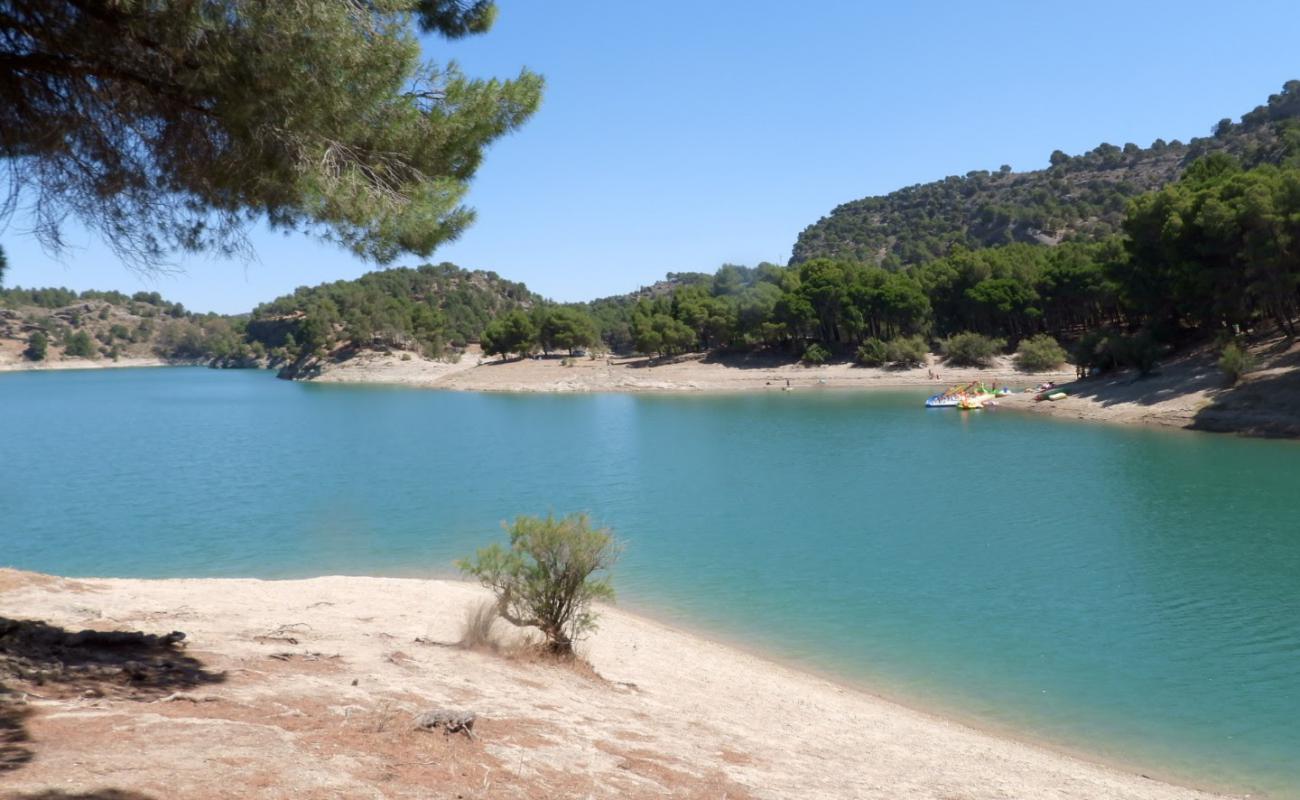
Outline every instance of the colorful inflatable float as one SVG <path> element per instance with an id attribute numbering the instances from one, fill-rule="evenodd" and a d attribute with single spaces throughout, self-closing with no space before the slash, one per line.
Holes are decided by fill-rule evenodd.
<path id="1" fill-rule="evenodd" d="M 966 410 L 973 410 L 982 408 L 996 397 L 1010 394 L 1011 390 L 1006 387 L 999 387 L 986 386 L 981 382 L 974 382 L 965 385 L 953 386 L 941 393 L 934 395 L 927 399 L 925 404 L 927 408 L 958 408 Z"/>

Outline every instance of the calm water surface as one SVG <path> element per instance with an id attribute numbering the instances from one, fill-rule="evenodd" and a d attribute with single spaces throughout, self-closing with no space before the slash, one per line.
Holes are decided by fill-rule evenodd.
<path id="1" fill-rule="evenodd" d="M 1300 797 L 1300 445 L 1057 422 L 1010 414 L 922 410 L 915 394 L 773 394 L 757 396 L 495 395 L 294 384 L 261 373 L 174 369 L 0 375 L 0 561 L 27 569 L 74 575 L 287 577 L 334 573 L 411 575 L 447 573 L 453 560 L 500 533 L 500 521 L 517 513 L 585 510 L 616 529 L 629 545 L 617 578 L 623 602 L 967 718 L 1176 777 Z"/>

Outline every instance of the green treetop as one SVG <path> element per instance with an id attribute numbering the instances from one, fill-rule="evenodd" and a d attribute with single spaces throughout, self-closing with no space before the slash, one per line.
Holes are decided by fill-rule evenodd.
<path id="1" fill-rule="evenodd" d="M 588 314 L 577 308 L 569 306 L 555 306 L 539 308 L 539 317 L 537 339 L 544 352 L 548 353 L 552 350 L 567 350 L 571 356 L 576 349 L 590 347 L 598 341 L 599 335 L 594 322 Z"/>
<path id="2" fill-rule="evenodd" d="M 520 310 L 514 310 L 495 320 L 486 327 L 481 338 L 482 351 L 489 355 L 516 353 L 521 359 L 532 350 L 537 338 L 537 328 L 527 313 Z"/>

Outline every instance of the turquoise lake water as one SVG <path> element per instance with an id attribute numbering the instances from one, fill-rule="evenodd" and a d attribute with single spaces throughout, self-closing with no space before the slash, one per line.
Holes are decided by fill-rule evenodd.
<path id="1" fill-rule="evenodd" d="M 1147 773 L 1300 798 L 1300 444 L 1061 422 L 1004 412 L 925 411 L 914 393 L 779 393 L 746 396 L 496 395 L 288 383 L 259 372 L 166 369 L 0 375 L 0 564 L 67 575 L 288 577 L 326 574 L 447 575 L 452 561 L 500 534 L 500 521 L 517 513 L 589 511 L 628 543 L 616 577 L 623 604 L 983 725 L 1124 762 Z"/>

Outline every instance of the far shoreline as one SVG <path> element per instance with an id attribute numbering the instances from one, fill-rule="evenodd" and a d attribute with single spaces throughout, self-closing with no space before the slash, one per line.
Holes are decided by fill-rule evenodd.
<path id="1" fill-rule="evenodd" d="M 1100 422 L 1198 432 L 1230 433 L 1245 437 L 1300 440 L 1300 363 L 1289 365 L 1283 353 L 1276 367 L 1261 368 L 1235 386 L 1226 386 L 1211 355 L 1196 352 L 1167 361 L 1148 378 L 1126 370 L 1077 381 L 1072 367 L 1041 373 L 1018 372 L 1009 357 L 1002 356 L 989 368 L 947 367 L 931 354 L 927 366 L 904 369 L 863 367 L 843 362 L 812 366 L 773 357 L 694 354 L 665 360 L 613 356 L 506 360 L 484 359 L 474 345 L 457 361 L 432 360 L 406 353 L 363 352 L 343 361 L 320 361 L 307 375 L 291 379 L 300 383 L 425 389 L 496 394 L 752 395 L 774 393 L 914 391 L 921 397 L 973 382 L 1014 388 L 1017 392 L 997 399 L 998 409 L 1087 422 Z M 0 361 L 0 374 L 106 369 L 205 366 L 204 362 L 134 359 L 111 362 L 80 359 L 45 363 Z M 1045 382 L 1053 382 L 1067 397 L 1059 402 L 1037 402 L 1034 388 Z M 943 409 L 932 412 L 981 413 Z"/>
<path id="2" fill-rule="evenodd" d="M 0 361 L 0 374 L 14 374 L 44 372 L 92 371 L 108 369 L 149 369 L 173 367 L 196 367 L 207 366 L 200 360 L 172 360 L 157 358 L 85 359 L 77 358 L 46 361 Z"/>

